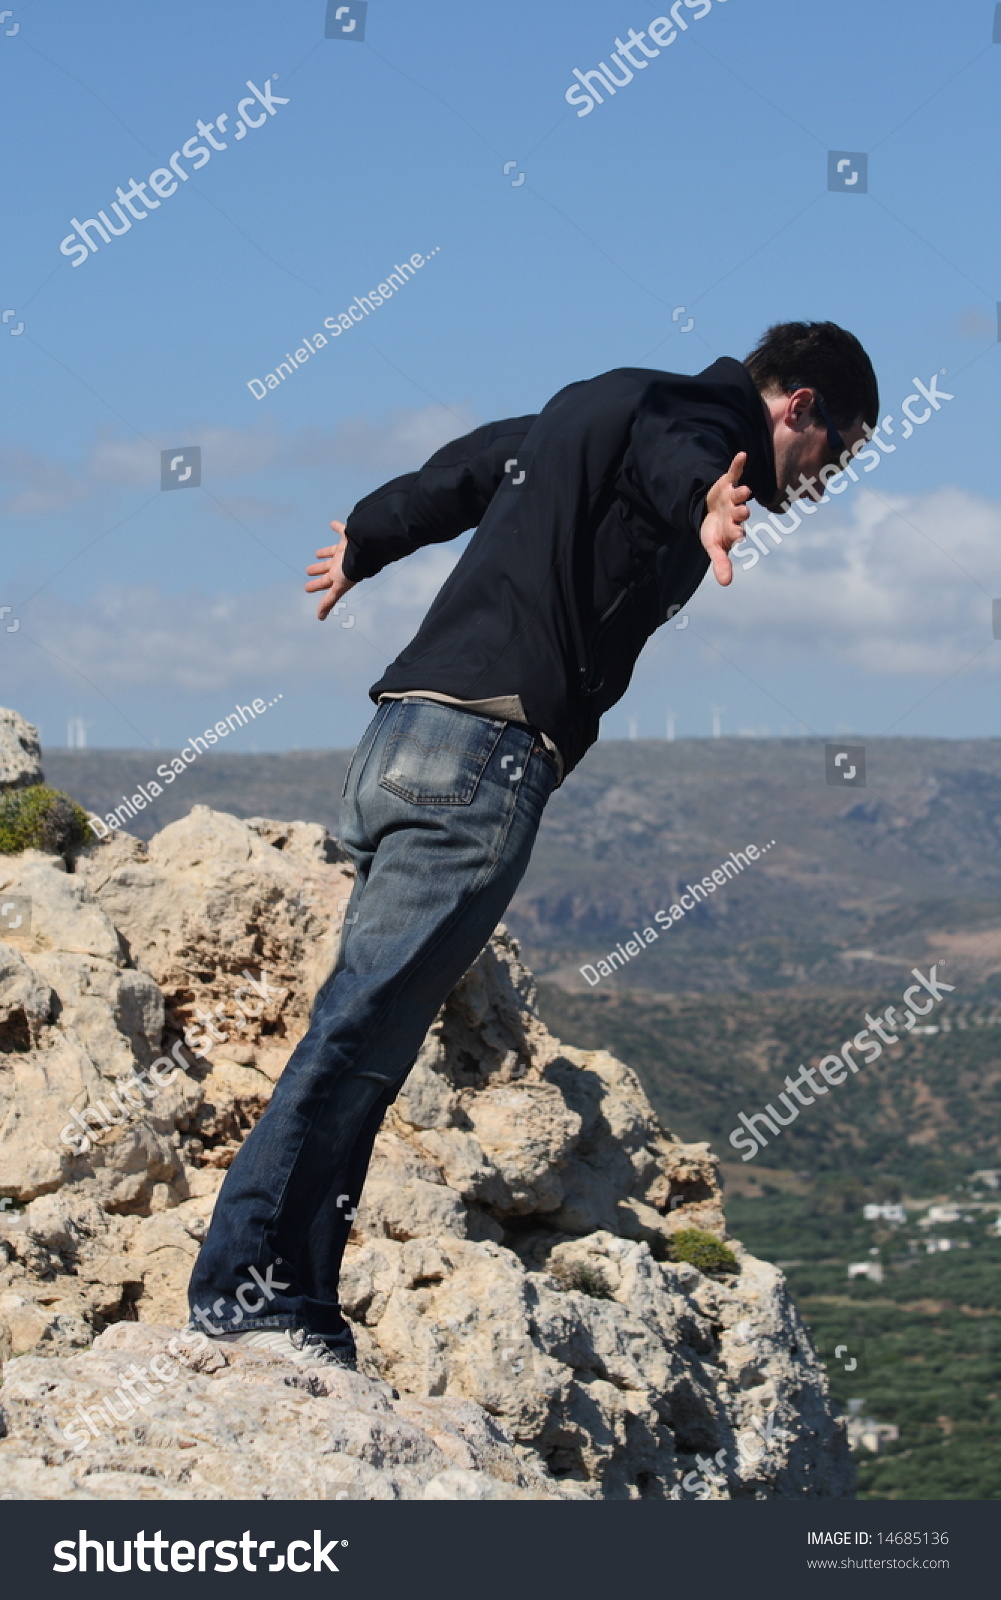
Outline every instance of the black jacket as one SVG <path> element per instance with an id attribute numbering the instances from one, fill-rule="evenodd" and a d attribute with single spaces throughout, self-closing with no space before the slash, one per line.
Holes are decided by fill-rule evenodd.
<path id="1" fill-rule="evenodd" d="M 710 565 L 699 538 L 707 491 L 740 449 L 749 452 L 743 480 L 765 505 L 776 493 L 774 457 L 767 415 L 757 388 L 740 362 L 723 357 L 695 377 L 641 369 L 620 369 L 563 388 L 537 415 L 488 424 L 439 450 L 419 472 L 399 477 L 359 502 L 346 523 L 345 577 L 361 580 L 424 545 L 450 540 L 471 527 L 478 529 L 439 592 L 416 635 L 369 693 L 375 701 L 381 693 L 426 689 L 468 700 L 519 694 L 529 721 L 555 741 L 569 773 L 597 737 L 600 716 L 626 692 L 637 657 L 650 634 L 692 596 Z"/>

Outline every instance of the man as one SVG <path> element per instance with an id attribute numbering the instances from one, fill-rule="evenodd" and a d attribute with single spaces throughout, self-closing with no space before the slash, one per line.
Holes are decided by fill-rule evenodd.
<path id="1" fill-rule="evenodd" d="M 878 390 L 871 363 L 855 337 L 830 322 L 772 327 L 744 363 L 724 357 L 695 377 L 625 368 L 563 388 L 538 414 L 486 425 L 439 450 L 420 471 L 395 479 L 360 502 L 309 570 L 322 621 L 351 587 L 422 546 L 477 529 L 413 639 L 370 692 L 378 709 L 352 760 L 343 789 L 341 839 L 357 869 L 338 962 L 316 998 L 309 1030 L 294 1051 L 267 1109 L 228 1171 L 190 1286 L 192 1318 L 213 1335 L 289 1356 L 301 1364 L 354 1363 L 353 1339 L 337 1305 L 338 1271 L 379 1125 L 414 1061 L 438 1008 L 489 939 L 526 870 L 545 803 L 597 737 L 600 716 L 625 693 L 638 653 L 653 630 L 689 600 L 710 567 L 724 587 L 733 580 L 729 549 L 740 540 L 750 498 L 775 511 L 804 494 L 819 500 L 818 473 L 847 463 L 878 419 Z"/>

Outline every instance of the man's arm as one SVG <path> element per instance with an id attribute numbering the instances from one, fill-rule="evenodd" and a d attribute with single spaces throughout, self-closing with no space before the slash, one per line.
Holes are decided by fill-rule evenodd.
<path id="1" fill-rule="evenodd" d="M 418 472 L 399 477 L 358 502 L 345 524 L 348 549 L 344 562 L 344 574 L 351 582 L 375 575 L 387 564 L 431 543 L 445 542 L 476 526 L 505 475 L 505 463 L 511 460 L 536 417 L 528 416 L 484 425 L 438 450 Z"/>
<path id="2" fill-rule="evenodd" d="M 477 526 L 536 416 L 532 415 L 488 424 L 448 444 L 434 454 L 419 471 L 396 478 L 357 503 L 346 525 L 335 521 L 329 525 L 342 537 L 337 545 L 317 550 L 317 563 L 306 569 L 312 580 L 305 586 L 307 592 L 327 591 L 317 610 L 322 621 L 351 586 L 427 544 L 447 541 Z"/>
<path id="3" fill-rule="evenodd" d="M 665 418 L 652 409 L 637 420 L 627 461 L 627 472 L 648 502 L 677 536 L 689 533 L 697 539 L 706 513 L 708 492 L 732 461 L 738 443 L 706 419 Z"/>
<path id="4" fill-rule="evenodd" d="M 734 450 L 736 434 L 713 419 L 673 419 L 665 426 L 664 419 L 652 411 L 634 430 L 631 476 L 674 533 L 698 539 L 708 553 L 717 582 L 726 587 L 733 579 L 728 552 L 743 536 L 742 524 L 750 514 L 746 504 L 753 491 L 740 480 L 748 459 L 746 450 Z"/>

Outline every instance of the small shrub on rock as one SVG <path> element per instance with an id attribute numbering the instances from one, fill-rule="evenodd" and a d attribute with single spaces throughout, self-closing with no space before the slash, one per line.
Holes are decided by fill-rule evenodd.
<path id="1" fill-rule="evenodd" d="M 61 854 L 80 849 L 95 841 L 85 811 L 66 794 L 44 785 L 34 785 L 0 795 L 0 853 L 16 854 L 30 848 Z"/>
<path id="2" fill-rule="evenodd" d="M 671 1261 L 687 1262 L 706 1274 L 731 1274 L 739 1271 L 739 1263 L 731 1250 L 710 1233 L 696 1228 L 681 1229 L 671 1236 L 669 1248 Z"/>
<path id="3" fill-rule="evenodd" d="M 566 1289 L 579 1291 L 593 1298 L 613 1299 L 612 1289 L 600 1268 L 585 1262 L 574 1261 L 559 1264 L 553 1268 L 554 1275 Z"/>

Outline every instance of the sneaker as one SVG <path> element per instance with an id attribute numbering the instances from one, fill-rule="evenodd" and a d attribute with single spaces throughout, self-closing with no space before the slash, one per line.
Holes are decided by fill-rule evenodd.
<path id="1" fill-rule="evenodd" d="M 356 1372 L 356 1363 L 352 1352 L 345 1349 L 334 1349 L 319 1335 L 314 1334 L 303 1328 L 293 1329 L 268 1329 L 215 1335 L 213 1342 L 254 1350 L 283 1357 L 303 1368 L 334 1367 Z"/>

